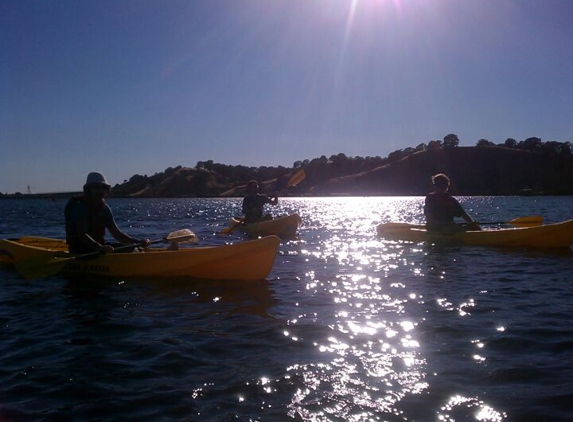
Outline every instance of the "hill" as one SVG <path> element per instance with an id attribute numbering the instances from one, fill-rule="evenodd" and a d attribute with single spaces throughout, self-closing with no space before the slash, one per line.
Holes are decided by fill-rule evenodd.
<path id="1" fill-rule="evenodd" d="M 489 145 L 472 147 L 440 147 L 411 149 L 397 151 L 386 158 L 374 157 L 347 157 L 343 154 L 298 162 L 291 168 L 228 166 L 210 161 L 197 163 L 195 167 L 181 167 L 169 168 L 150 177 L 135 175 L 131 179 L 113 187 L 113 196 L 146 197 L 217 197 L 244 196 L 246 183 L 252 179 L 258 180 L 262 191 L 269 193 L 283 190 L 291 174 L 303 167 L 307 177 L 299 186 L 283 191 L 281 195 L 306 195 L 323 196 L 346 195 L 424 195 L 431 189 L 429 176 L 441 172 L 448 174 L 452 180 L 451 192 L 457 195 L 511 195 L 528 194 L 573 195 L 573 155 L 540 148 L 532 150 Z"/>
<path id="2" fill-rule="evenodd" d="M 567 157 L 501 147 L 458 147 L 416 152 L 401 159 L 366 172 L 331 179 L 320 185 L 314 186 L 312 190 L 314 194 L 338 195 L 342 194 L 363 195 L 424 195 L 431 189 L 429 176 L 441 172 L 448 174 L 452 180 L 451 192 L 460 195 L 511 195 L 530 194 L 569 195 L 573 194 L 573 157 Z"/>

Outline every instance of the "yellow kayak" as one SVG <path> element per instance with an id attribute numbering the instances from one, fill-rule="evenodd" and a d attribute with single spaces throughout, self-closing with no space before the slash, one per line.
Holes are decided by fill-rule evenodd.
<path id="1" fill-rule="evenodd" d="M 512 247 L 557 248 L 569 248 L 573 243 L 573 219 L 562 222 L 535 226 L 531 227 L 488 229 L 478 231 L 456 231 L 443 233 L 438 231 L 427 231 L 424 225 L 414 225 L 406 223 L 382 223 L 377 226 L 378 236 L 386 238 L 416 242 L 445 243 L 489 246 Z"/>
<path id="2" fill-rule="evenodd" d="M 262 236 L 273 235 L 285 238 L 294 237 L 302 221 L 298 214 L 292 214 L 290 215 L 276 218 L 269 220 L 265 220 L 244 225 L 241 219 L 235 218 L 231 218 L 229 222 L 229 228 L 226 230 L 232 229 L 246 234 L 250 236 Z"/>
<path id="3" fill-rule="evenodd" d="M 277 236 L 267 236 L 259 239 L 226 245 L 183 248 L 175 251 L 151 248 L 139 252 L 115 253 L 86 258 L 79 257 L 68 253 L 65 241 L 40 237 L 26 237 L 0 240 L 0 262 L 13 265 L 20 274 L 26 278 L 36 278 L 60 272 L 67 275 L 91 275 L 117 277 L 188 278 L 218 280 L 237 280 L 244 281 L 265 279 L 272 269 L 280 242 Z"/>

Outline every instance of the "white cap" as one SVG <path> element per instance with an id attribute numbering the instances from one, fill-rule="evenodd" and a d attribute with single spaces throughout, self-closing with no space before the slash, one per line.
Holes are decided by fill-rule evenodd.
<path id="1" fill-rule="evenodd" d="M 102 173 L 98 172 L 92 172 L 88 174 L 85 186 L 96 184 L 99 184 L 104 185 L 108 187 L 112 187 L 111 186 L 107 181 L 105 177 Z"/>

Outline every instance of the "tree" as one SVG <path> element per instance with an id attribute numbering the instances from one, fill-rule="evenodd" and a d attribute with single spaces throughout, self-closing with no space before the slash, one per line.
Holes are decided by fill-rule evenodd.
<path id="1" fill-rule="evenodd" d="M 436 140 L 432 140 L 428 142 L 427 149 L 430 150 L 434 150 L 441 149 L 442 147 L 442 141 Z"/>
<path id="2" fill-rule="evenodd" d="M 449 134 L 444 137 L 443 142 L 443 147 L 446 148 L 457 147 L 459 144 L 459 139 L 457 135 L 453 134 Z"/>
<path id="3" fill-rule="evenodd" d="M 504 146 L 508 148 L 516 148 L 517 144 L 518 144 L 516 140 L 512 138 L 507 138 L 504 143 Z"/>
<path id="4" fill-rule="evenodd" d="M 403 150 L 398 150 L 394 151 L 388 155 L 388 159 L 390 162 L 394 162 L 399 160 L 404 157 L 404 155 Z"/>
<path id="5" fill-rule="evenodd" d="M 477 141 L 476 146 L 479 147 L 483 147 L 494 146 L 496 145 L 492 142 L 485 139 L 481 139 Z"/>
<path id="6" fill-rule="evenodd" d="M 540 147 L 540 150 L 545 153 L 552 154 L 559 154 L 561 149 L 562 144 L 560 142 L 554 141 L 549 141 L 542 144 Z"/>
<path id="7" fill-rule="evenodd" d="M 336 155 L 332 155 L 330 158 L 330 161 L 334 163 L 335 166 L 340 167 L 344 165 L 348 162 L 348 158 L 344 153 L 340 153 Z"/>
<path id="8" fill-rule="evenodd" d="M 535 151 L 540 149 L 542 144 L 542 140 L 540 138 L 534 137 L 530 137 L 523 141 L 522 145 L 521 143 L 523 149 L 526 150 Z"/>

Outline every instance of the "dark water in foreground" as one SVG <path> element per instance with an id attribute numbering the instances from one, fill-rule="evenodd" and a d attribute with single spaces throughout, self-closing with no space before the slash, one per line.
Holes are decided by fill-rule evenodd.
<path id="1" fill-rule="evenodd" d="M 421 198 L 335 198 L 327 199 L 282 199 L 274 214 L 298 212 L 304 221 L 298 240 L 283 242 L 269 280 L 252 283 L 193 281 L 49 278 L 33 281 L 22 280 L 11 269 L 0 268 L 0 422 L 23 421 L 450 421 L 573 421 L 573 257 L 570 250 L 562 253 L 473 247 L 441 247 L 407 244 L 376 239 L 374 226 L 381 221 L 421 221 Z M 223 237 L 212 234 L 226 225 L 228 216 L 238 213 L 239 200 L 109 200 L 119 225 L 130 233 L 155 239 L 181 228 L 191 228 L 205 245 L 242 241 L 239 234 Z M 519 216 L 542 214 L 550 222 L 573 218 L 573 198 L 499 197 L 464 198 L 464 205 L 480 221 L 508 220 Z M 63 238 L 62 202 L 0 200 L 0 238 L 29 234 Z"/>

